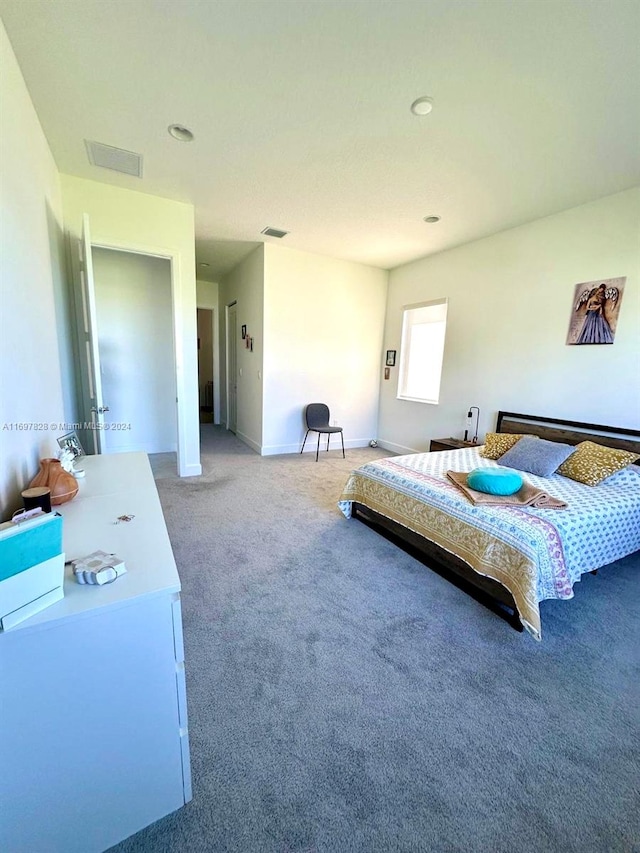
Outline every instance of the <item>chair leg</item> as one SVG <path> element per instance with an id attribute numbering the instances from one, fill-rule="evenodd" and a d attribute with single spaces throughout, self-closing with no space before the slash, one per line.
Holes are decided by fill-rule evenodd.
<path id="1" fill-rule="evenodd" d="M 321 433 L 318 433 L 318 438 L 316 456 L 316 463 L 318 460 L 319 447 L 320 443 Z"/>
<path id="2" fill-rule="evenodd" d="M 330 435 L 331 434 L 327 433 L 327 444 L 326 449 L 327 453 L 329 451 L 329 447 Z"/>
<path id="3" fill-rule="evenodd" d="M 344 444 L 343 433 L 341 429 L 340 434 L 342 445 L 343 458 L 347 458 L 345 457 Z"/>
<path id="4" fill-rule="evenodd" d="M 308 428 L 304 438 L 302 447 L 300 452 L 302 455 L 306 441 L 306 439 L 310 430 Z"/>

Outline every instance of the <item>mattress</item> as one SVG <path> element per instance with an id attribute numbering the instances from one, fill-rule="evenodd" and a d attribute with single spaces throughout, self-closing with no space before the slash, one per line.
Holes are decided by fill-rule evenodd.
<path id="1" fill-rule="evenodd" d="M 567 509 L 548 509 L 508 506 L 474 506 L 446 476 L 447 470 L 468 472 L 477 467 L 495 467 L 497 462 L 479 456 L 479 447 L 394 457 L 368 463 L 352 473 L 337 504 L 346 517 L 350 518 L 352 502 L 360 503 L 423 536 L 463 560 L 478 573 L 499 581 L 511 592 L 524 626 L 537 639 L 541 638 L 539 602 L 549 598 L 568 599 L 573 596 L 573 587 L 583 573 L 597 569 L 640 549 L 640 471 L 636 465 L 627 468 L 594 487 L 584 485 L 557 474 L 544 478 L 522 473 L 528 482 L 567 503 Z"/>

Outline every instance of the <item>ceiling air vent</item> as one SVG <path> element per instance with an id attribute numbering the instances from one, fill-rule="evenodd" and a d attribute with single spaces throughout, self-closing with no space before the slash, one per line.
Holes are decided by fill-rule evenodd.
<path id="1" fill-rule="evenodd" d="M 85 144 L 89 160 L 92 165 L 108 169 L 136 177 L 142 177 L 142 156 L 136 153 L 114 147 L 93 141 L 85 140 Z"/>
<path id="2" fill-rule="evenodd" d="M 289 232 L 276 229 L 272 227 L 267 227 L 260 232 L 265 235 L 278 238 L 282 238 L 288 234 Z"/>

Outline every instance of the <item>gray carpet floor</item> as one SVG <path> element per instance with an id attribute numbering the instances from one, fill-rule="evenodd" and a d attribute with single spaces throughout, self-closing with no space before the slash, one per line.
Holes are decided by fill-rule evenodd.
<path id="1" fill-rule="evenodd" d="M 180 481 L 165 466 L 157 483 L 183 585 L 183 608 L 194 798 L 187 806 L 113 848 L 114 853 L 224 853 L 372 853 L 392 851 L 640 851 L 640 554 L 629 557 L 578 583 L 573 601 L 542 603 L 543 643 L 517 632 L 470 597 L 359 522 L 345 520 L 334 504 L 351 469 L 386 452 L 368 449 L 324 453 L 317 464 L 311 454 L 261 458 L 221 428 L 203 426 L 203 477 Z"/>

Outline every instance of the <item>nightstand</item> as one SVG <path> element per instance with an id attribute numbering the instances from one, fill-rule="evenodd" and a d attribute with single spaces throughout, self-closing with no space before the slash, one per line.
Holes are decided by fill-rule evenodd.
<path id="1" fill-rule="evenodd" d="M 465 442 L 461 439 L 457 439 L 452 437 L 442 438 L 432 439 L 430 442 L 429 452 L 457 449 L 474 446 L 469 442 Z"/>

